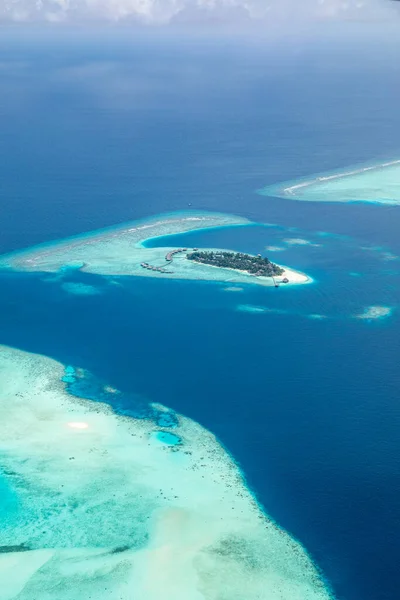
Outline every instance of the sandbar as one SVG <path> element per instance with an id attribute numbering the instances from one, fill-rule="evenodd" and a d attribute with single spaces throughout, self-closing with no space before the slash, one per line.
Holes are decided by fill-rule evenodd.
<path id="1" fill-rule="evenodd" d="M 279 197 L 296 200 L 330 202 L 370 202 L 379 204 L 400 205 L 400 159 L 378 163 L 370 163 L 318 174 L 265 187 L 258 192 L 262 195 Z"/>

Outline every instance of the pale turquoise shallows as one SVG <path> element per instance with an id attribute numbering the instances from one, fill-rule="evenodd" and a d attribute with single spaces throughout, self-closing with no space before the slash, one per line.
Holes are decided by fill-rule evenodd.
<path id="1" fill-rule="evenodd" d="M 367 202 L 396 205 L 400 203 L 400 159 L 383 163 L 368 164 L 324 173 L 265 187 L 258 192 L 262 195 L 275 196 L 295 200 L 333 202 Z"/>
<path id="2" fill-rule="evenodd" d="M 74 398 L 60 379 L 73 376 L 74 371 L 48 358 L 0 346 L 0 450 L 5 473 L 12 473 L 13 492 L 19 500 L 18 519 L 7 520 L 0 529 L 0 600 L 218 600 L 331 600 L 330 593 L 303 547 L 269 519 L 249 490 L 238 466 L 213 435 L 191 419 L 178 415 L 174 433 L 160 430 L 151 419 L 136 419 L 116 414 L 109 406 Z"/>

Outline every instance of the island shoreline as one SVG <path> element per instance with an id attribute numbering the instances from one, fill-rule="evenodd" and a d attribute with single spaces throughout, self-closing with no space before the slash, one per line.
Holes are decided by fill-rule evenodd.
<path id="1" fill-rule="evenodd" d="M 220 277 L 215 277 L 216 271 L 210 265 L 178 260 L 174 261 L 174 271 L 164 269 L 169 265 L 165 255 L 174 251 L 176 247 L 145 247 L 146 240 L 191 232 L 218 228 L 252 226 L 256 224 L 242 217 L 220 213 L 186 211 L 150 217 L 148 220 L 143 219 L 78 235 L 68 238 L 49 242 L 0 256 L 0 268 L 29 272 L 51 272 L 56 273 L 79 267 L 80 272 L 97 274 L 105 276 L 128 276 L 161 277 L 172 279 L 246 283 L 268 286 L 274 285 L 272 278 L 255 275 L 235 269 L 216 267 Z M 293 269 L 282 266 L 290 283 L 297 284 L 313 282 L 310 277 Z M 226 276 L 228 272 L 234 274 L 234 278 Z"/>

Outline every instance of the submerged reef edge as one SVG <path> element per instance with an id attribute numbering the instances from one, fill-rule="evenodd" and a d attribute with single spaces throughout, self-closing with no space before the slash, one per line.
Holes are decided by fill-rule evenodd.
<path id="1" fill-rule="evenodd" d="M 249 489 L 238 466 L 212 433 L 180 414 L 170 428 L 164 427 L 165 436 L 155 435 L 160 426 L 151 419 L 138 419 L 118 414 L 108 405 L 71 396 L 63 377 L 73 381 L 77 371 L 46 358 L 0 345 L 1 435 L 1 469 L 17 503 L 0 532 L 0 569 L 2 581 L 1 598 L 24 600 L 44 597 L 56 588 L 58 600 L 81 597 L 88 591 L 99 600 L 130 599 L 133 591 L 138 600 L 156 600 L 160 595 L 169 600 L 199 600 L 219 597 L 223 591 L 229 599 L 326 600 L 333 597 L 328 585 L 303 547 L 267 517 Z"/>

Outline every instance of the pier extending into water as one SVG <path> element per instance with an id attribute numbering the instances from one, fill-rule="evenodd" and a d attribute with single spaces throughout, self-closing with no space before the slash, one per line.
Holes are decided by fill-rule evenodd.
<path id="1" fill-rule="evenodd" d="M 161 266 L 155 266 L 150 264 L 146 262 L 142 262 L 141 265 L 142 268 L 166 274 L 170 274 L 174 271 L 170 271 Z M 183 252 L 187 252 L 189 248 L 178 248 L 170 251 L 165 255 L 165 259 L 167 263 L 172 263 L 175 256 L 176 255 Z M 197 250 L 196 248 L 193 250 Z"/>
<path id="2" fill-rule="evenodd" d="M 165 259 L 168 262 L 172 262 L 175 255 L 182 252 L 187 252 L 188 250 L 188 248 L 181 248 L 170 251 L 166 254 Z"/>
<path id="3" fill-rule="evenodd" d="M 141 267 L 148 270 L 155 271 L 167 274 L 170 273 L 172 273 L 172 271 L 168 271 L 168 270 L 162 267 L 158 267 L 150 264 L 146 262 L 142 262 L 141 265 Z"/>

